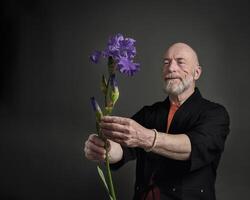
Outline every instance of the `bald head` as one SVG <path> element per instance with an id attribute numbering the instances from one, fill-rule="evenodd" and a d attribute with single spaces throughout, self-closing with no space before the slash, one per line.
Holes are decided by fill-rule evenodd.
<path id="1" fill-rule="evenodd" d="M 199 63 L 197 54 L 194 50 L 193 48 L 188 45 L 184 43 L 178 42 L 180 43 L 175 43 L 169 47 L 165 54 L 165 57 L 174 57 L 172 56 L 179 57 L 184 57 L 190 59 L 190 60 L 194 65 L 199 66 Z"/>

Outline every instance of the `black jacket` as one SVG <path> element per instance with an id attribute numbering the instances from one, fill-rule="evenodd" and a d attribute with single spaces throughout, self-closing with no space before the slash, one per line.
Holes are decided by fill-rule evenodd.
<path id="1" fill-rule="evenodd" d="M 169 129 L 169 134 L 176 134 L 183 133 L 187 134 L 191 142 L 192 149 L 190 159 L 186 161 L 180 161 L 167 158 L 151 152 L 147 153 L 143 149 L 137 148 L 127 148 L 123 147 L 124 154 L 122 160 L 110 166 L 113 169 L 117 169 L 130 160 L 136 159 L 136 178 L 134 199 L 140 199 L 140 194 L 148 190 L 150 181 L 153 174 L 153 181 L 160 189 L 161 195 L 161 199 L 178 200 L 215 200 L 215 186 L 216 172 L 223 149 L 226 138 L 229 132 L 229 117 L 227 112 L 223 106 L 209 101 L 203 98 L 196 87 L 195 92 L 186 100 L 176 112 Z M 131 118 L 145 127 L 151 129 L 155 129 L 160 132 L 166 132 L 167 122 L 167 117 L 170 106 L 169 98 L 162 102 L 158 102 L 150 106 L 145 106 Z"/>

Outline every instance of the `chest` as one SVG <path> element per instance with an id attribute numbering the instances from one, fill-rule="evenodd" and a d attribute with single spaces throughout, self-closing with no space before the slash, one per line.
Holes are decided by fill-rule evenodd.
<path id="1" fill-rule="evenodd" d="M 168 132 L 171 134 L 185 133 L 185 132 L 190 130 L 196 126 L 199 122 L 202 116 L 202 111 L 203 113 L 204 109 L 201 105 L 197 104 L 196 106 L 182 106 L 178 108 L 178 109 L 174 114 L 170 123 L 168 120 L 169 110 L 169 106 L 166 108 L 160 108 L 155 110 L 155 111 L 148 114 L 145 119 L 144 126 L 145 126 L 152 129 L 154 128 L 161 132 L 166 132 L 168 126 Z"/>

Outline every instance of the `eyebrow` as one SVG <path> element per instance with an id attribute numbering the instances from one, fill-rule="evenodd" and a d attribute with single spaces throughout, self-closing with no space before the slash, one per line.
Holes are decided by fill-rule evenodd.
<path id="1" fill-rule="evenodd" d="M 181 60 L 186 61 L 186 59 L 182 57 L 176 58 L 177 61 L 183 61 Z M 163 61 L 170 61 L 172 59 L 168 58 L 164 58 Z"/>
<path id="2" fill-rule="evenodd" d="M 176 58 L 176 60 L 181 61 L 186 61 L 186 59 L 181 57 L 180 58 Z"/>

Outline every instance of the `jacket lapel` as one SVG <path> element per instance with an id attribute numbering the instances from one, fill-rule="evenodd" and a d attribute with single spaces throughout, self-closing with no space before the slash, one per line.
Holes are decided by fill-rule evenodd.
<path id="1" fill-rule="evenodd" d="M 198 108 L 197 102 L 202 98 L 202 97 L 197 87 L 195 90 L 193 94 L 182 104 L 176 112 L 173 118 L 169 128 L 169 133 L 174 134 L 182 133 L 184 131 L 189 127 L 190 123 L 193 119 L 192 118 L 197 115 L 192 114 L 195 112 L 197 112 Z"/>
<path id="2" fill-rule="evenodd" d="M 158 131 L 162 132 L 166 132 L 167 124 L 167 119 L 170 107 L 170 103 L 169 98 L 168 96 L 162 103 L 160 106 L 160 107 L 157 113 L 156 120 L 157 124 L 156 122 L 157 127 L 156 127 Z"/>

